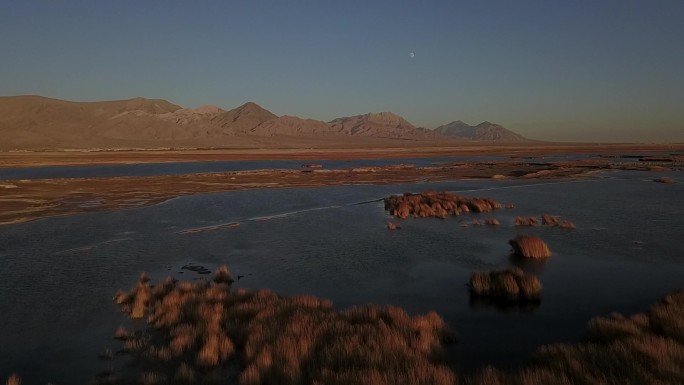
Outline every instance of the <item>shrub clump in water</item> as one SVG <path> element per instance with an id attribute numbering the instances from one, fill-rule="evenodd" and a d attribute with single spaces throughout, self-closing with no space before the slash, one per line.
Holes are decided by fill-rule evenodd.
<path id="1" fill-rule="evenodd" d="M 444 363 L 443 343 L 452 341 L 453 337 L 444 321 L 434 312 L 412 317 L 398 307 L 372 305 L 355 307 L 342 311 L 335 310 L 330 301 L 311 296 L 282 297 L 267 290 L 232 292 L 229 284 L 213 282 L 178 282 L 168 279 L 155 285 L 140 281 L 130 292 L 117 295 L 116 299 L 122 310 L 132 317 L 143 316 L 149 325 L 143 330 L 129 333 L 124 348 L 136 358 L 136 365 L 121 375 L 123 379 L 151 384 L 172 380 L 200 383 L 234 383 L 242 385 L 275 384 L 422 384 L 453 385 L 457 380 L 456 376 Z M 224 277 L 228 268 L 219 270 L 216 277 Z"/>
<path id="2" fill-rule="evenodd" d="M 520 269 L 515 267 L 506 270 L 485 272 L 475 272 L 471 274 L 469 285 L 472 295 L 487 297 L 506 300 L 523 300 L 538 299 L 542 290 L 542 286 L 537 277 L 532 274 L 525 273 Z"/>
<path id="3" fill-rule="evenodd" d="M 654 305 L 646 312 L 628 317 L 618 314 L 594 318 L 589 323 L 586 341 L 579 343 L 552 344 L 541 347 L 536 354 L 532 364 L 515 373 L 506 373 L 490 367 L 483 370 L 464 383 L 474 385 L 492 385 L 496 384 L 517 385 L 542 384 L 547 385 L 598 384 L 604 385 L 645 384 L 679 385 L 684 383 L 684 290 L 678 290 L 666 296 L 661 302 Z"/>
<path id="4" fill-rule="evenodd" d="M 526 258 L 546 258 L 551 256 L 551 251 L 546 243 L 538 237 L 519 235 L 514 239 L 509 241 L 509 243 L 513 248 L 514 254 Z"/>
<path id="5" fill-rule="evenodd" d="M 501 204 L 494 200 L 486 198 L 468 198 L 455 194 L 447 192 L 423 192 L 418 194 L 406 193 L 402 195 L 393 195 L 384 199 L 385 209 L 393 216 L 399 218 L 406 218 L 410 216 L 419 217 L 435 217 L 443 219 L 450 215 L 459 215 L 462 213 L 471 211 L 480 213 L 487 212 L 501 208 Z"/>

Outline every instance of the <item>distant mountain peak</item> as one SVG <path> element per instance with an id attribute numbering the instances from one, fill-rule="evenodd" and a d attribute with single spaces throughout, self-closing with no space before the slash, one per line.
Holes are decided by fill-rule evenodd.
<path id="1" fill-rule="evenodd" d="M 272 119 L 278 118 L 277 116 L 264 108 L 253 102 L 248 102 L 236 108 L 218 115 L 213 118 L 212 121 L 222 127 L 226 133 L 232 133 L 230 134 L 240 133 L 242 134 L 247 133 L 261 124 Z"/>
<path id="2" fill-rule="evenodd" d="M 444 136 L 458 138 L 467 140 L 482 141 L 511 142 L 519 142 L 528 140 L 520 135 L 497 124 L 485 121 L 475 126 L 469 125 L 459 120 L 447 124 L 436 128 L 435 132 Z"/>
<path id="3" fill-rule="evenodd" d="M 425 139 L 433 139 L 436 137 L 433 131 L 417 128 L 402 117 L 391 112 L 386 111 L 384 112 L 372 112 L 365 114 L 338 118 L 333 120 L 329 123 L 335 131 L 344 134 L 351 136 L 364 136 L 414 140 Z"/>

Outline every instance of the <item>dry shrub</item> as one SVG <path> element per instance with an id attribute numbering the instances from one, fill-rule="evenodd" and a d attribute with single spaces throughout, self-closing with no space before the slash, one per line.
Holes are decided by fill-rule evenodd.
<path id="1" fill-rule="evenodd" d="M 475 272 L 471 274 L 469 285 L 472 294 L 478 296 L 489 297 L 507 300 L 516 300 L 537 299 L 541 292 L 542 286 L 538 279 L 532 274 L 527 274 L 518 268 L 511 268 L 506 270 L 485 272 Z"/>
<path id="2" fill-rule="evenodd" d="M 139 282 L 144 283 L 149 282 L 151 280 L 147 273 L 145 272 L 140 273 Z"/>
<path id="3" fill-rule="evenodd" d="M 228 284 L 234 282 L 234 281 L 226 265 L 223 265 L 218 268 L 214 278 L 214 282 L 219 283 L 223 283 Z"/>
<path id="4" fill-rule="evenodd" d="M 648 318 L 639 315 L 629 318 L 617 313 L 613 313 L 606 317 L 596 317 L 589 321 L 587 329 L 587 340 L 595 342 L 607 342 L 629 337 L 637 336 L 642 334 L 647 331 L 649 324 Z"/>
<path id="5" fill-rule="evenodd" d="M 560 220 L 560 216 L 558 216 L 547 214 L 543 214 L 542 217 L 542 224 L 546 226 L 556 226 L 559 224 Z"/>
<path id="6" fill-rule="evenodd" d="M 485 221 L 486 226 L 487 225 L 494 226 L 500 225 L 500 221 L 498 219 L 494 218 L 491 218 Z"/>
<path id="7" fill-rule="evenodd" d="M 147 299 L 149 329 L 126 340 L 127 350 L 149 363 L 148 367 L 183 382 L 208 383 L 220 373 L 233 373 L 224 380 L 244 385 L 269 383 L 286 384 L 314 383 L 327 384 L 370 384 L 368 374 L 389 383 L 421 384 L 428 383 L 450 385 L 456 383 L 455 375 L 442 363 L 443 352 L 442 343 L 454 340 L 443 320 L 435 313 L 412 317 L 400 308 L 374 305 L 353 308 L 340 312 L 335 310 L 330 301 L 311 296 L 281 297 L 267 290 L 231 292 L 229 285 L 213 283 L 165 282 L 159 284 L 172 287 L 158 290 L 155 286 L 149 288 L 154 295 Z M 138 292 L 145 290 L 139 285 L 134 289 L 131 301 L 135 302 Z M 242 369 L 230 371 L 230 367 Z"/>
<path id="8" fill-rule="evenodd" d="M 531 274 L 527 274 L 517 279 L 517 283 L 520 289 L 520 296 L 524 298 L 535 298 L 539 296 L 542 290 L 542 286 L 538 278 Z"/>
<path id="9" fill-rule="evenodd" d="M 520 216 L 515 218 L 515 225 L 518 226 L 534 226 L 538 224 L 538 221 L 536 217 L 520 217 Z"/>
<path id="10" fill-rule="evenodd" d="M 21 379 L 19 375 L 15 373 L 11 375 L 10 376 L 6 381 L 6 385 L 20 385 L 21 383 Z"/>
<path id="11" fill-rule="evenodd" d="M 130 333 L 122 326 L 119 326 L 116 330 L 114 334 L 114 338 L 121 340 L 124 340 L 130 337 Z"/>
<path id="12" fill-rule="evenodd" d="M 574 229 L 575 225 L 571 222 L 567 220 L 561 218 L 560 216 L 547 214 L 542 214 L 542 225 L 549 227 L 559 227 L 569 229 Z"/>
<path id="13" fill-rule="evenodd" d="M 458 215 L 462 213 L 471 211 L 476 212 L 487 212 L 501 208 L 501 204 L 494 200 L 487 198 L 468 198 L 455 194 L 447 192 L 435 192 L 431 191 L 417 194 L 406 193 L 400 196 L 394 195 L 384 198 L 385 210 L 389 211 L 392 216 L 399 218 L 406 218 L 410 216 L 419 217 L 430 217 L 445 218 L 450 215 Z"/>
<path id="14" fill-rule="evenodd" d="M 666 177 L 662 177 L 660 178 L 655 179 L 652 181 L 659 183 L 671 184 L 675 182 L 674 181 L 672 178 Z"/>
<path id="15" fill-rule="evenodd" d="M 132 300 L 131 299 L 127 292 L 126 293 L 122 291 L 117 291 L 117 292 L 114 297 L 114 300 L 116 304 L 120 305 L 128 302 Z"/>
<path id="16" fill-rule="evenodd" d="M 471 289 L 475 294 L 480 295 L 487 295 L 491 290 L 491 279 L 489 273 L 483 272 L 473 272 L 470 277 L 469 285 Z"/>
<path id="17" fill-rule="evenodd" d="M 145 372 L 147 373 L 143 373 L 140 377 L 139 383 L 143 385 L 150 385 L 165 384 L 166 380 L 164 376 L 158 373 L 154 372 Z"/>
<path id="18" fill-rule="evenodd" d="M 182 363 L 178 368 L 174 377 L 176 381 L 184 383 L 195 383 L 195 371 L 189 366 L 185 363 Z"/>
<path id="19" fill-rule="evenodd" d="M 504 374 L 492 367 L 487 367 L 477 372 L 473 377 L 472 377 L 466 381 L 466 385 L 504 385 L 508 384 L 505 379 Z"/>
<path id="20" fill-rule="evenodd" d="M 135 290 L 135 294 L 132 306 L 131 315 L 132 318 L 143 318 L 146 312 L 148 302 L 151 297 L 151 289 L 149 285 L 145 282 L 140 281 Z"/>
<path id="21" fill-rule="evenodd" d="M 528 258 L 545 258 L 551 256 L 551 251 L 544 241 L 537 237 L 519 235 L 514 239 L 509 241 L 509 243 L 513 248 L 514 252 L 516 255 Z"/>
<path id="22" fill-rule="evenodd" d="M 558 226 L 559 227 L 567 229 L 574 229 L 576 228 L 575 224 L 567 220 L 562 220 Z"/>
<path id="23" fill-rule="evenodd" d="M 679 290 L 667 295 L 661 303 L 652 306 L 648 314 L 651 328 L 656 333 L 664 335 L 676 340 L 680 343 L 684 344 L 684 290 Z"/>
<path id="24" fill-rule="evenodd" d="M 492 283 L 493 291 L 491 295 L 504 298 L 511 299 L 517 299 L 520 295 L 520 290 L 516 279 L 513 275 L 509 274 L 497 274 L 492 278 Z"/>
<path id="25" fill-rule="evenodd" d="M 643 384 L 676 385 L 684 384 L 684 339 L 682 339 L 684 328 L 684 290 L 679 290 L 668 295 L 664 300 L 652 306 L 648 312 L 628 317 L 617 314 L 592 319 L 588 326 L 588 338 L 586 342 L 571 344 L 557 344 L 541 347 L 535 356 L 533 364 L 516 373 L 503 374 L 492 369 L 487 369 L 465 382 L 472 385 L 499 384 L 522 385 L 570 385 L 585 384 L 614 385 L 638 385 Z"/>

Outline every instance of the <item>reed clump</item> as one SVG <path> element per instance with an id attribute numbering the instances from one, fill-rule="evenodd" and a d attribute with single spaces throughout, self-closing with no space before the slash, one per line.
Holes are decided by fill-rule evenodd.
<path id="1" fill-rule="evenodd" d="M 6 384 L 7 385 L 21 385 L 21 379 L 19 375 L 15 373 L 14 373 L 7 379 Z"/>
<path id="2" fill-rule="evenodd" d="M 599 384 L 603 385 L 642 384 L 677 385 L 684 383 L 684 290 L 678 290 L 668 295 L 661 301 L 653 306 L 646 312 L 628 317 L 618 314 L 595 318 L 589 321 L 586 341 L 580 343 L 547 345 L 538 350 L 531 365 L 515 373 L 507 373 L 488 367 L 464 382 L 471 385 L 496 385 L 500 384 L 515 385 L 541 384 L 548 385 Z"/>
<path id="3" fill-rule="evenodd" d="M 394 230 L 401 229 L 401 226 L 392 222 L 388 222 L 387 225 L 387 229 L 390 230 Z"/>
<path id="4" fill-rule="evenodd" d="M 213 282 L 176 282 L 167 280 L 156 285 L 141 281 L 126 295 L 127 301 L 120 303 L 121 308 L 132 317 L 135 309 L 133 305 L 141 292 L 148 293 L 144 315 L 148 325 L 147 329 L 133 333 L 125 341 L 128 350 L 141 360 L 140 371 L 156 375 L 142 378 L 140 372 L 132 379 L 153 384 L 161 378 L 168 382 L 187 383 L 214 383 L 218 377 L 224 382 L 241 384 L 357 384 L 388 383 L 453 385 L 457 378 L 442 361 L 444 343 L 453 341 L 453 336 L 442 319 L 435 312 L 412 317 L 398 307 L 369 305 L 336 311 L 330 301 L 311 296 L 281 297 L 267 290 L 249 291 L 242 289 L 232 292 L 229 284 Z"/>
<path id="5" fill-rule="evenodd" d="M 544 241 L 537 237 L 531 236 L 518 235 L 515 239 L 509 240 L 509 243 L 512 247 L 515 255 L 527 258 L 546 258 L 552 255 L 548 246 Z"/>
<path id="6" fill-rule="evenodd" d="M 130 333 L 122 326 L 119 326 L 116 330 L 114 334 L 114 337 L 117 339 L 121 340 L 125 340 L 129 338 L 130 337 Z"/>
<path id="7" fill-rule="evenodd" d="M 214 282 L 219 283 L 228 284 L 234 282 L 234 280 L 227 266 L 223 265 L 218 268 L 218 269 L 215 274 L 214 278 Z"/>
<path id="8" fill-rule="evenodd" d="M 533 216 L 527 217 L 523 217 L 519 216 L 515 218 L 515 225 L 518 226 L 535 226 L 539 223 L 536 217 L 531 217 Z"/>
<path id="9" fill-rule="evenodd" d="M 538 299 L 541 293 L 542 286 L 537 277 L 532 274 L 523 272 L 520 268 L 514 267 L 505 270 L 485 272 L 475 272 L 471 274 L 469 284 L 470 290 L 473 295 L 513 301 L 518 300 L 525 300 Z"/>
<path id="10" fill-rule="evenodd" d="M 574 229 L 575 227 L 574 223 L 568 220 L 562 218 L 561 216 L 548 214 L 543 214 L 541 218 L 534 216 L 519 216 L 515 218 L 514 224 L 517 226 L 536 226 L 541 223 L 544 227 L 557 227 L 569 229 Z"/>
<path id="11" fill-rule="evenodd" d="M 549 227 L 558 227 L 570 229 L 574 229 L 575 227 L 574 223 L 562 218 L 561 216 L 546 214 L 542 214 L 542 225 Z"/>
<path id="12" fill-rule="evenodd" d="M 436 192 L 432 191 L 415 194 L 407 193 L 400 195 L 393 195 L 384 199 L 385 206 L 385 210 L 389 211 L 391 215 L 398 218 L 419 217 L 435 217 L 443 219 L 450 215 L 459 215 L 462 213 L 473 211 L 478 213 L 487 212 L 501 208 L 501 204 L 494 200 L 487 198 L 468 198 L 455 194 L 447 192 Z"/>

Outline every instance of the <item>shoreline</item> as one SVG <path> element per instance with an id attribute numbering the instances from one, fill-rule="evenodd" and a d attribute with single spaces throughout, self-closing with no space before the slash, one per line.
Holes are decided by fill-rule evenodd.
<path id="1" fill-rule="evenodd" d="M 0 181 L 0 203 L 5 208 L 0 214 L 0 225 L 10 225 L 50 217 L 91 212 L 110 211 L 144 207 L 160 203 L 176 197 L 210 193 L 270 188 L 296 188 L 368 184 L 394 184 L 471 179 L 494 180 L 530 180 L 537 179 L 554 180 L 586 177 L 602 170 L 617 169 L 655 170 L 647 165 L 641 167 L 613 165 L 607 160 L 578 160 L 548 163 L 523 162 L 516 160 L 495 162 L 458 162 L 447 165 L 420 167 L 409 164 L 375 167 L 360 167 L 344 169 L 283 169 L 221 172 L 142 177 L 138 176 L 81 178 L 62 178 Z"/>
<path id="2" fill-rule="evenodd" d="M 574 143 L 542 143 L 502 144 L 469 143 L 457 146 L 373 147 L 351 148 L 342 147 L 324 148 L 216 149 L 194 149 L 172 150 L 168 149 L 132 150 L 73 150 L 51 151 L 0 151 L 0 168 L 14 168 L 56 166 L 135 164 L 146 163 L 202 162 L 219 161 L 272 160 L 358 160 L 400 158 L 419 158 L 498 155 L 513 157 L 542 157 L 546 155 L 581 153 L 597 153 L 608 156 L 629 153 L 659 153 L 684 152 L 684 144 L 596 144 Z"/>

